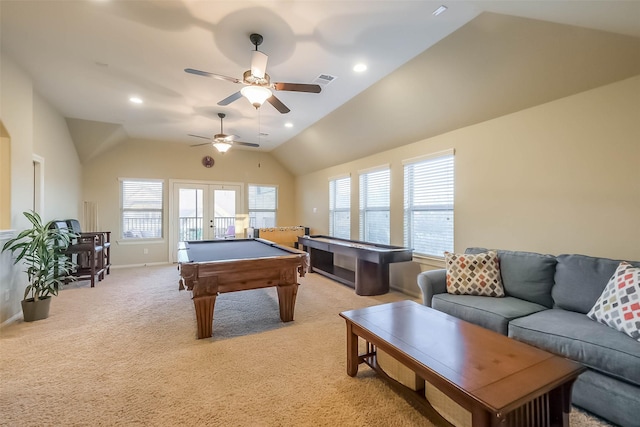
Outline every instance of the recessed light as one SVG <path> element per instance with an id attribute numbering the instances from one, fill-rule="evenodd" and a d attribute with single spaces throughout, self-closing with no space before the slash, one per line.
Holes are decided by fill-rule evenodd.
<path id="1" fill-rule="evenodd" d="M 358 63 L 360 64 L 356 64 L 353 68 L 353 71 L 358 72 L 363 72 L 367 70 L 367 65 L 363 63 Z"/>
<path id="2" fill-rule="evenodd" d="M 444 12 L 448 9 L 446 6 L 442 5 L 432 12 L 432 15 L 437 16 L 438 16 Z"/>
<path id="3" fill-rule="evenodd" d="M 144 101 L 140 98 L 135 96 L 133 96 L 129 98 L 129 101 L 136 104 L 142 104 L 143 102 Z"/>
<path id="4" fill-rule="evenodd" d="M 284 126 L 288 128 L 292 128 L 293 127 L 293 123 L 289 122 L 286 122 Z"/>

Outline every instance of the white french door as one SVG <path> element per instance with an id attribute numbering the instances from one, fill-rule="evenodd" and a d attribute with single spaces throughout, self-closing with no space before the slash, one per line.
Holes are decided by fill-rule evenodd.
<path id="1" fill-rule="evenodd" d="M 242 208 L 242 185 L 237 183 L 209 183 L 174 181 L 172 185 L 170 204 L 170 251 L 170 256 L 172 263 L 177 260 L 176 250 L 178 242 L 192 240 L 207 240 L 223 238 L 233 238 L 243 232 L 243 222 L 240 215 Z"/>

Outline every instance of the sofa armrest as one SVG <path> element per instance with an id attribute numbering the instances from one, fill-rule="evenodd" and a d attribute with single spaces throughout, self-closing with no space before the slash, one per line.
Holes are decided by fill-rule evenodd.
<path id="1" fill-rule="evenodd" d="M 446 293 L 446 269 L 439 269 L 437 270 L 431 270 L 420 273 L 417 277 L 417 283 L 422 293 L 423 303 L 426 306 L 431 307 L 431 303 L 432 299 L 435 294 Z"/>

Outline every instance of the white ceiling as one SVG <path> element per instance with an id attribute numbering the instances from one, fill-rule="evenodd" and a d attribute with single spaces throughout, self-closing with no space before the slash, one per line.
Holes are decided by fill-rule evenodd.
<path id="1" fill-rule="evenodd" d="M 36 89 L 68 119 L 72 135 L 83 161 L 128 138 L 173 141 L 188 145 L 203 142 L 186 134 L 211 135 L 219 131 L 218 111 L 226 113 L 225 132 L 238 135 L 242 141 L 260 143 L 261 149 L 269 151 L 290 140 L 395 70 L 469 22 L 485 11 L 584 27 L 640 37 L 640 1 L 398 1 L 194 1 L 127 1 L 105 0 L 41 1 L 2 1 L 0 7 L 2 49 L 32 76 Z M 215 104 L 240 89 L 239 84 L 186 74 L 184 68 L 193 68 L 239 78 L 249 68 L 252 46 L 248 36 L 255 31 L 265 37 L 260 49 L 269 56 L 267 71 L 274 82 L 312 83 L 320 74 L 329 74 L 337 78 L 319 94 L 276 92 L 277 96 L 292 110 L 283 116 L 267 103 L 257 111 L 242 97 L 225 108 Z M 368 64 L 368 70 L 360 75 L 352 71 L 353 64 L 361 61 Z M 450 9 L 436 18 L 431 13 L 443 3 Z M 145 104 L 135 106 L 127 100 L 133 95 L 141 97 Z M 293 128 L 285 128 L 285 122 L 292 122 Z"/>

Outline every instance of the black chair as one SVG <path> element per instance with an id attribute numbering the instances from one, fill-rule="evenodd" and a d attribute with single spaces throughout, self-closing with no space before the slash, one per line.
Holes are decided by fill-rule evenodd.
<path id="1" fill-rule="evenodd" d="M 110 274 L 110 268 L 111 264 L 110 259 L 110 237 L 111 233 L 110 231 L 96 232 L 82 232 L 80 224 L 78 220 L 74 219 L 67 219 L 66 221 L 68 228 L 76 234 L 83 236 L 89 236 L 93 235 L 97 236 L 98 240 L 98 244 L 103 247 L 103 266 L 104 270 L 102 274 L 102 278 L 104 278 L 104 271 L 106 274 Z"/>
<path id="2" fill-rule="evenodd" d="M 99 282 L 104 276 L 104 249 L 98 233 L 74 233 L 76 236 L 63 252 L 64 256 L 75 258 L 76 268 L 71 272 L 71 276 L 75 277 L 79 280 L 91 280 L 91 287 L 95 287 L 95 280 L 97 276 Z M 68 227 L 67 221 L 55 221 L 51 226 L 61 230 L 67 229 L 72 232 L 74 231 Z"/>

